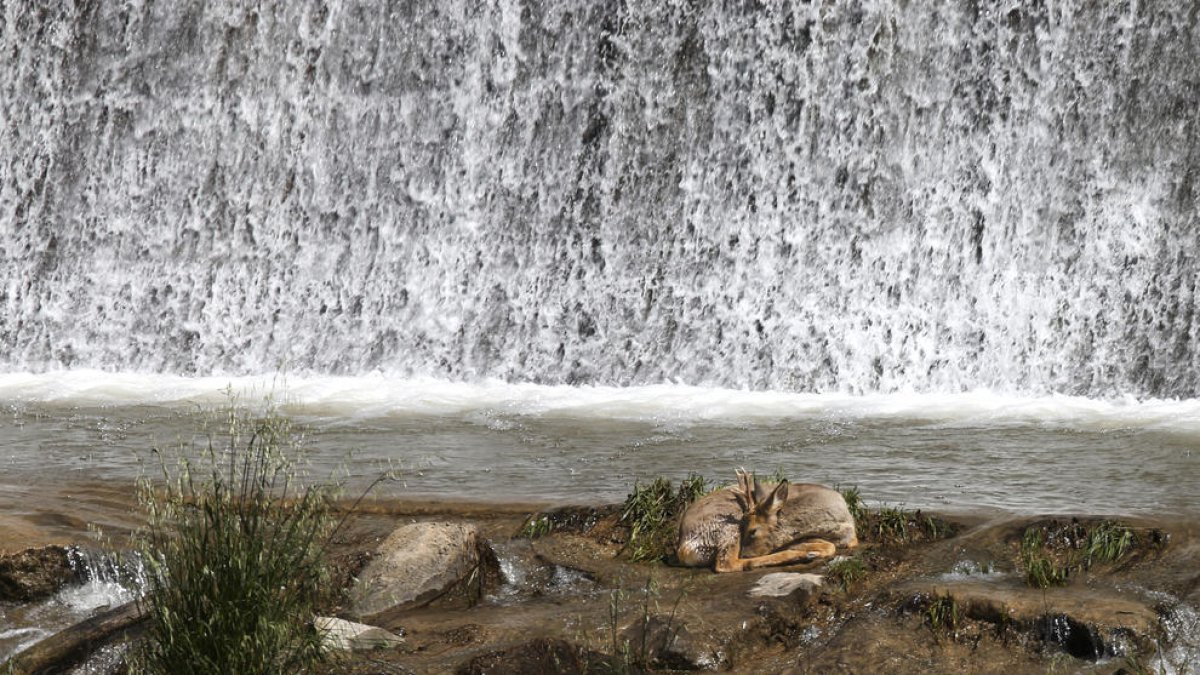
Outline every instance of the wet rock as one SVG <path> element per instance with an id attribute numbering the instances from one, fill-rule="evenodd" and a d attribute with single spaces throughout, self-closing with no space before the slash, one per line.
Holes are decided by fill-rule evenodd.
<path id="1" fill-rule="evenodd" d="M 950 597 L 965 617 L 982 621 L 1001 627 L 1012 627 L 1029 632 L 1044 642 L 1056 645 L 1073 656 L 1092 660 L 1121 655 L 1131 649 L 1151 649 L 1159 629 L 1159 615 L 1152 606 L 1131 597 L 1121 597 L 1114 592 L 1081 588 L 1067 588 L 1046 590 L 1000 586 L 983 581 L 927 586 L 914 597 Z"/>
<path id="2" fill-rule="evenodd" d="M 0 601 L 31 602 L 51 596 L 65 586 L 78 580 L 77 571 L 72 567 L 68 550 L 60 546 L 48 546 L 41 548 L 33 548 L 0 557 Z"/>
<path id="3" fill-rule="evenodd" d="M 499 579 L 499 567 L 494 553 L 472 523 L 420 522 L 400 526 L 380 545 L 353 585 L 349 595 L 351 615 L 360 618 L 390 614 L 429 604 L 442 598 L 465 598 L 468 605 Z"/>
<path id="4" fill-rule="evenodd" d="M 584 648 L 562 639 L 541 638 L 476 657 L 459 667 L 456 672 L 460 675 L 523 675 L 529 673 L 556 673 L 560 675 L 582 675 L 588 673 L 638 673 L 643 671 L 614 657 Z"/>
<path id="5" fill-rule="evenodd" d="M 772 573 L 761 577 L 748 593 L 752 597 L 786 597 L 795 594 L 806 598 L 820 588 L 823 584 L 823 577 L 817 574 L 803 573 Z"/>
<path id="6" fill-rule="evenodd" d="M 382 628 L 331 617 L 317 617 L 314 621 L 314 626 L 322 635 L 322 643 L 325 649 L 332 651 L 360 651 L 394 647 L 404 644 L 404 638 Z"/>

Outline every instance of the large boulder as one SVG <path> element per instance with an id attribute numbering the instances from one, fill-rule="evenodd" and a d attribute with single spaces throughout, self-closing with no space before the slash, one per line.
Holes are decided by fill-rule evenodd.
<path id="1" fill-rule="evenodd" d="M 0 601 L 31 602 L 51 596 L 65 586 L 78 580 L 78 573 L 71 564 L 69 550 L 61 546 L 47 546 L 42 548 L 31 548 L 18 553 L 0 556 Z"/>
<path id="2" fill-rule="evenodd" d="M 377 618 L 428 604 L 443 597 L 452 596 L 474 600 L 499 576 L 495 554 L 482 538 L 473 524 L 449 522 L 420 522 L 400 526 L 378 547 L 372 559 L 359 575 L 350 592 L 349 613 L 356 618 Z"/>

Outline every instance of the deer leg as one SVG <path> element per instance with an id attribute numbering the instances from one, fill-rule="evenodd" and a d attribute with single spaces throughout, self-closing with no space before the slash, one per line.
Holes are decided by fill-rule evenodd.
<path id="1" fill-rule="evenodd" d="M 773 566 L 777 566 L 815 561 L 821 559 L 832 557 L 836 551 L 836 545 L 823 540 L 811 540 L 795 545 L 790 548 L 765 555 L 741 560 L 743 564 L 742 569 L 747 570 Z"/>

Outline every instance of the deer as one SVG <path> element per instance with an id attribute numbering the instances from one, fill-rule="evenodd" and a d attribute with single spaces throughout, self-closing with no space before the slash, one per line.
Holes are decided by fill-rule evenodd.
<path id="1" fill-rule="evenodd" d="M 838 548 L 855 548 L 858 544 L 855 521 L 843 496 L 834 489 L 819 484 L 791 484 L 786 479 L 774 485 L 760 484 L 754 475 L 738 469 L 736 485 L 717 490 L 693 502 L 681 516 L 676 557 L 681 565 L 691 567 L 712 567 L 716 573 L 752 570 L 765 567 L 810 562 L 833 557 Z"/>

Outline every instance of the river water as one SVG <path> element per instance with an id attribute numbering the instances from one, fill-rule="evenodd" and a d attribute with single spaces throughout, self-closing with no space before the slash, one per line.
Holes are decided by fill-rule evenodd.
<path id="1" fill-rule="evenodd" d="M 728 481 L 739 466 L 766 474 L 779 471 L 794 480 L 856 486 L 870 502 L 955 511 L 994 509 L 1023 513 L 1200 514 L 1200 401 L 1101 401 L 1067 397 L 1024 398 L 991 394 L 848 396 L 739 391 L 671 385 L 621 388 L 452 383 L 434 380 L 395 380 L 380 376 L 347 378 L 191 378 L 74 373 L 0 376 L 5 411 L 0 430 L 0 483 L 18 486 L 100 482 L 131 485 L 140 474 L 159 470 L 152 448 L 169 451 L 202 446 L 214 412 L 234 397 L 242 405 L 262 407 L 268 399 L 305 429 L 306 469 L 313 479 L 336 478 L 354 489 L 389 468 L 399 471 L 400 481 L 383 485 L 381 495 L 459 498 L 489 501 L 591 502 L 622 499 L 636 481 L 696 474 Z"/>

